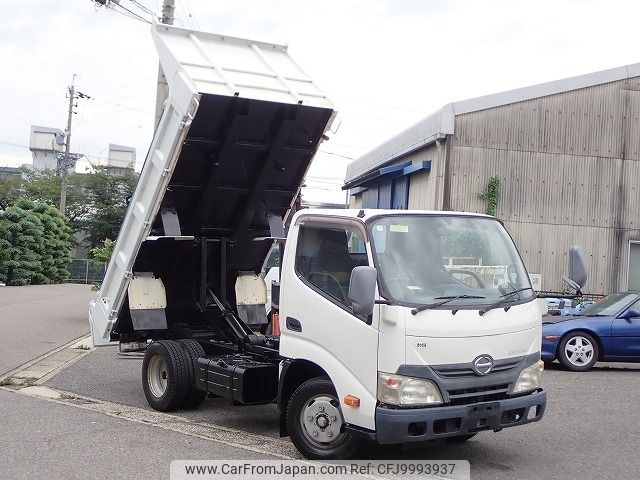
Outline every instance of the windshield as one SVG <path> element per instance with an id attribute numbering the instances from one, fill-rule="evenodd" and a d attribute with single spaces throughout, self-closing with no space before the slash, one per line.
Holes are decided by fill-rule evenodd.
<path id="1" fill-rule="evenodd" d="M 481 217 L 417 215 L 391 215 L 375 219 L 370 225 L 373 250 L 383 294 L 390 300 L 411 305 L 422 305 L 438 303 L 443 308 L 459 308 L 491 305 L 501 300 L 507 305 L 532 296 L 533 292 L 528 276 L 513 242 L 501 224 L 494 219 Z"/>
<path id="2" fill-rule="evenodd" d="M 604 316 L 615 316 L 626 306 L 638 297 L 636 294 L 628 293 L 618 293 L 609 295 L 598 302 L 584 309 L 580 314 L 580 316 L 595 316 L 599 315 Z"/>

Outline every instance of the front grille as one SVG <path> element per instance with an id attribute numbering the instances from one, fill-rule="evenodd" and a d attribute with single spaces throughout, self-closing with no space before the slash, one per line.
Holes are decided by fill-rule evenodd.
<path id="1" fill-rule="evenodd" d="M 449 404 L 454 405 L 460 405 L 499 400 L 507 398 L 509 388 L 509 384 L 501 384 L 475 388 L 455 389 L 447 390 L 447 394 L 449 399 Z"/>
<path id="2" fill-rule="evenodd" d="M 432 368 L 441 378 L 454 378 L 477 377 L 477 374 L 475 373 L 471 364 L 460 364 L 456 365 L 448 365 L 432 366 Z M 497 361 L 491 371 L 487 376 L 489 377 L 493 374 L 508 372 L 514 368 L 520 363 L 520 359 L 515 359 L 517 360 Z"/>

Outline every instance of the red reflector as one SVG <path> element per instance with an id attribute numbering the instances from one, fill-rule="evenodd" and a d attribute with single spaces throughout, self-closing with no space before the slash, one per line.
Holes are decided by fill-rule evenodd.
<path id="1" fill-rule="evenodd" d="M 555 340 L 561 337 L 557 336 L 558 335 L 547 335 L 549 336 L 545 336 L 544 339 L 549 340 Z"/>
<path id="2" fill-rule="evenodd" d="M 352 395 L 348 395 L 344 397 L 343 401 L 345 405 L 357 408 L 360 406 L 360 400 L 359 398 Z"/>

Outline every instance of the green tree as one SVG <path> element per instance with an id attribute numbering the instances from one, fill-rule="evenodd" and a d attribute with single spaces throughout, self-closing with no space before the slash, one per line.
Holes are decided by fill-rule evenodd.
<path id="1" fill-rule="evenodd" d="M 109 262 L 113 252 L 115 246 L 115 242 L 107 238 L 102 241 L 102 246 L 96 246 L 90 250 L 90 254 L 92 258 L 95 262 L 103 265 Z M 93 285 L 92 289 L 96 291 L 100 289 L 102 282 L 98 282 Z"/>
<path id="2" fill-rule="evenodd" d="M 8 285 L 24 285 L 30 283 L 41 267 L 37 252 L 41 251 L 42 237 L 45 229 L 38 217 L 33 213 L 16 206 L 10 206 L 0 213 L 0 250 L 3 256 L 0 266 L 0 279 Z"/>
<path id="3" fill-rule="evenodd" d="M 133 193 L 137 180 L 137 175 L 133 173 L 117 176 L 110 175 L 104 170 L 99 170 L 92 174 L 69 174 L 67 204 L 65 212 L 72 235 L 76 233 L 84 233 L 87 238 L 85 242 L 90 248 L 98 247 L 105 238 L 116 238 L 127 208 L 127 200 Z M 24 169 L 21 179 L 0 180 L 0 208 L 6 208 L 22 198 L 49 205 L 57 209 L 59 206 L 61 178 L 52 170 L 37 171 Z"/>
<path id="4" fill-rule="evenodd" d="M 59 208 L 62 179 L 55 171 L 49 170 L 38 171 L 24 168 L 19 196 L 38 202 L 44 203 L 56 208 Z M 81 229 L 82 222 L 90 213 L 90 207 L 86 201 L 86 185 L 88 176 L 71 172 L 68 176 L 67 199 L 65 214 L 74 233 Z"/>
<path id="5" fill-rule="evenodd" d="M 20 191 L 22 180 L 20 177 L 4 177 L 0 179 L 0 210 L 5 209 L 13 204 L 16 199 L 20 196 Z"/>
<path id="6" fill-rule="evenodd" d="M 38 217 L 43 226 L 42 241 L 38 253 L 40 266 L 33 278 L 31 283 L 38 284 L 58 283 L 68 278 L 69 272 L 71 241 L 71 230 L 65 217 L 54 207 L 41 202 L 36 202 L 23 198 L 16 201 L 16 206 L 32 213 Z"/>
<path id="7" fill-rule="evenodd" d="M 99 171 L 86 177 L 86 203 L 89 211 L 79 223 L 80 228 L 87 236 L 87 243 L 91 249 L 101 245 L 105 239 L 116 238 L 125 215 L 129 199 L 133 193 L 137 180 L 137 175 L 132 173 L 120 176 L 109 175 L 106 171 Z"/>
<path id="8" fill-rule="evenodd" d="M 110 259 L 113 252 L 115 246 L 115 242 L 107 238 L 108 239 L 104 239 L 102 246 L 98 246 L 91 249 L 90 252 L 93 259 L 100 263 L 108 263 Z"/>

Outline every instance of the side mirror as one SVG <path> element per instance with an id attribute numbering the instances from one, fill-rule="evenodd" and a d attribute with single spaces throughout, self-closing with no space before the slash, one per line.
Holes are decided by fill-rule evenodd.
<path id="1" fill-rule="evenodd" d="M 626 319 L 630 319 L 640 317 L 640 311 L 639 311 L 634 308 L 629 308 L 628 310 L 624 312 L 621 318 Z"/>
<path id="2" fill-rule="evenodd" d="M 355 315 L 361 315 L 366 316 L 370 315 L 373 311 L 375 300 L 375 292 L 377 277 L 377 272 L 375 268 L 368 266 L 357 266 L 352 271 L 350 281 L 348 297 L 351 303 L 352 310 Z"/>
<path id="3" fill-rule="evenodd" d="M 563 277 L 563 281 L 571 288 L 575 290 L 577 294 L 581 294 L 581 289 L 585 286 L 588 279 L 588 275 L 584 253 L 581 246 L 574 245 L 569 248 L 568 255 L 569 253 L 569 263 L 568 276 Z"/>

